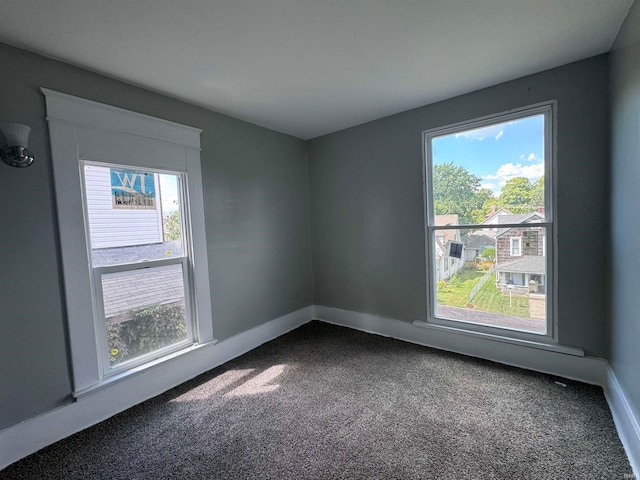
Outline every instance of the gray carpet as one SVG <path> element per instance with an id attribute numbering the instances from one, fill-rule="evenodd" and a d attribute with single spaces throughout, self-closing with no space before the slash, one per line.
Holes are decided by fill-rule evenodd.
<path id="1" fill-rule="evenodd" d="M 555 383 L 556 378 L 313 321 L 300 328 L 172 390 L 23 459 L 0 472 L 2 479 L 188 479 L 192 478 L 301 479 L 460 479 L 620 479 L 632 473 L 600 388 L 564 380 L 565 388 Z"/>

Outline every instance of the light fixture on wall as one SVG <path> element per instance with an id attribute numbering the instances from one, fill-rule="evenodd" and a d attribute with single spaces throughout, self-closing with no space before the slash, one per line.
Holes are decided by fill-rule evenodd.
<path id="1" fill-rule="evenodd" d="M 15 167 L 27 167 L 31 165 L 34 160 L 34 154 L 27 148 L 28 140 L 31 128 L 25 125 L 16 123 L 0 123 L 0 130 L 3 133 L 7 143 L 0 148 L 0 156 L 5 163 Z"/>

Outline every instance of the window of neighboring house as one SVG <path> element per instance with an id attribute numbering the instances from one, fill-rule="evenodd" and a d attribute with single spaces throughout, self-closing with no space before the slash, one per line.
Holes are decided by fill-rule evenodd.
<path id="1" fill-rule="evenodd" d="M 521 240 L 523 240 L 519 237 L 511 237 L 510 240 L 510 255 L 513 256 L 520 256 L 521 254 Z"/>
<path id="2" fill-rule="evenodd" d="M 554 103 L 545 104 L 424 132 L 425 189 L 427 229 L 429 322 L 450 327 L 525 339 L 554 336 L 552 317 L 552 254 L 553 223 L 552 212 L 552 124 Z M 443 253 L 438 246 L 442 239 L 457 239 L 468 249 L 480 245 L 478 262 L 459 262 L 446 272 L 437 267 Z"/>
<path id="3" fill-rule="evenodd" d="M 43 89 L 46 98 L 57 200 L 74 381 L 74 395 L 77 396 L 182 352 L 214 341 L 212 325 L 200 170 L 199 130 Z"/>

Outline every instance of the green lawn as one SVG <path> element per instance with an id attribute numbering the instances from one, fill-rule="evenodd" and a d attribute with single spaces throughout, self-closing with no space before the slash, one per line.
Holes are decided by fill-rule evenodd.
<path id="1" fill-rule="evenodd" d="M 527 297 L 512 295 L 510 308 L 510 299 L 508 294 L 504 295 L 501 292 L 495 285 L 494 281 L 487 281 L 474 298 L 473 301 L 474 308 L 479 310 L 524 318 L 529 318 L 529 302 Z"/>
<path id="2" fill-rule="evenodd" d="M 449 278 L 447 285 L 437 293 L 437 300 L 439 304 L 458 307 L 465 307 L 468 302 L 468 295 L 477 281 L 483 276 L 485 272 L 476 270 L 468 270 L 464 269 L 457 272 L 456 275 L 460 282 L 460 286 L 451 286 L 452 280 Z"/>
<path id="3" fill-rule="evenodd" d="M 529 318 L 529 305 L 528 298 L 513 295 L 511 299 L 511 308 L 510 303 L 509 295 L 504 295 L 496 288 L 494 280 L 490 278 L 480 290 L 473 300 L 473 308 L 478 310 L 514 316 L 522 318 Z M 449 279 L 446 286 L 437 292 L 437 304 L 458 307 L 467 307 L 469 294 L 475 284 L 486 272 L 477 270 L 465 270 L 458 271 L 456 275 L 459 282 Z"/>

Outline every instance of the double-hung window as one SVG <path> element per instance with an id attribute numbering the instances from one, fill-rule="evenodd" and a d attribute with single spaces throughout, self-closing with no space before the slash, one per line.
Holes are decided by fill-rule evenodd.
<path id="1" fill-rule="evenodd" d="M 553 115 L 554 103 L 551 102 L 424 132 L 425 188 L 429 323 L 502 336 L 530 339 L 544 337 L 554 338 L 553 313 L 553 204 L 552 191 Z M 462 243 L 462 261 L 454 262 L 451 257 L 452 245 L 459 249 Z"/>
<path id="2" fill-rule="evenodd" d="M 57 201 L 75 395 L 77 396 L 154 364 L 213 341 L 199 148 L 200 130 L 43 89 L 46 98 Z"/>
<path id="3" fill-rule="evenodd" d="M 511 237 L 510 240 L 510 252 L 511 256 L 520 256 L 521 254 L 521 238 L 519 237 Z"/>
<path id="4" fill-rule="evenodd" d="M 176 350 L 193 343 L 192 306 L 189 271 L 192 258 L 183 219 L 187 217 L 183 197 L 185 175 L 161 170 L 134 170 L 120 166 L 81 161 L 85 210 L 85 225 L 89 226 L 88 233 L 96 325 L 103 373 L 108 375 Z"/>

